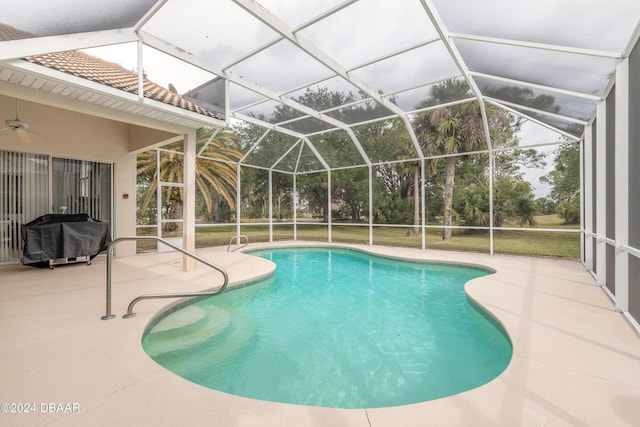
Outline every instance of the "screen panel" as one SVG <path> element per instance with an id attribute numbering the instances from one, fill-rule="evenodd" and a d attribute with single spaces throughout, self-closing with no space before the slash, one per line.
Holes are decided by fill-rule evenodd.
<path id="1" fill-rule="evenodd" d="M 297 33 L 308 40 L 324 52 L 331 56 L 344 67 L 349 68 L 419 43 L 432 39 L 438 34 L 430 23 L 427 15 L 419 2 L 412 0 L 396 0 L 392 2 L 382 2 L 378 0 L 360 0 L 329 17 Z"/>
<path id="2" fill-rule="evenodd" d="M 157 0 L 112 0 L 107 2 L 94 0 L 69 0 L 41 1 L 18 1 L 0 6 L 2 10 L 0 25 L 4 31 L 0 31 L 0 40 L 8 40 L 61 35 L 133 27 L 151 8 Z"/>
<path id="3" fill-rule="evenodd" d="M 638 120 L 637 114 L 640 110 L 640 47 L 636 45 L 629 58 L 629 112 L 635 112 L 636 116 L 631 116 L 629 122 L 629 178 L 628 187 L 630 196 L 634 190 L 640 188 L 640 168 L 637 167 L 640 163 L 640 134 L 640 120 Z M 629 203 L 629 245 L 640 249 L 640 198 L 638 197 L 628 197 Z"/>
<path id="4" fill-rule="evenodd" d="M 615 240 L 615 213 L 616 209 L 615 186 L 615 151 L 616 146 L 615 141 L 615 85 L 606 100 L 606 174 L 605 178 L 606 182 L 606 209 L 606 237 Z"/>
<path id="5" fill-rule="evenodd" d="M 628 39 L 634 31 L 640 11 L 640 3 L 634 0 L 609 0 L 604 8 L 601 2 L 593 0 L 559 1 L 555 0 L 547 0 L 507 2 L 500 0 L 466 1 L 462 0 L 433 0 L 436 8 L 450 31 L 485 36 L 565 46 L 621 52 L 624 48 Z M 567 32 L 567 25 L 572 29 Z"/>
<path id="6" fill-rule="evenodd" d="M 535 49 L 517 46 L 494 44 L 468 40 L 455 40 L 454 42 L 470 71 L 547 86 L 579 92 L 590 95 L 602 95 L 607 85 L 610 75 L 615 69 L 616 59 L 545 50 Z"/>

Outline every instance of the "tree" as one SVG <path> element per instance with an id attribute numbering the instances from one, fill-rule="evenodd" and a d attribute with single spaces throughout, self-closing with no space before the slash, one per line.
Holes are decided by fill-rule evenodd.
<path id="1" fill-rule="evenodd" d="M 291 172 L 305 172 L 297 179 L 297 188 L 301 200 L 306 200 L 317 214 L 322 216 L 324 222 L 328 221 L 329 212 L 328 205 L 329 193 L 333 201 L 340 201 L 349 207 L 349 215 L 355 220 L 361 217 L 368 200 L 368 192 L 363 190 L 365 172 L 364 168 L 346 169 L 332 172 L 331 189 L 327 184 L 327 172 L 314 153 L 306 146 L 292 151 L 284 160 L 280 158 L 297 142 L 298 139 L 271 132 L 265 135 L 265 129 L 257 125 L 246 124 L 240 132 L 242 145 L 252 146 L 259 141 L 259 145 L 255 147 L 247 161 L 252 164 L 271 169 L 277 160 L 281 160 L 277 168 Z M 325 132 L 318 132 L 322 127 L 317 120 L 309 118 L 295 121 L 302 114 L 288 106 L 279 104 L 268 117 L 263 115 L 255 117 L 270 123 L 287 123 L 286 126 L 298 132 L 312 134 L 308 139 L 330 168 L 361 165 L 366 163 L 356 148 L 348 133 L 343 130 L 333 130 Z M 363 98 L 362 94 L 330 91 L 327 87 L 309 88 L 293 100 L 319 111 L 333 109 L 330 116 L 347 123 L 365 121 L 373 116 L 384 116 L 377 109 L 385 110 L 374 101 L 366 101 L 353 105 Z M 370 131 L 379 136 L 386 132 L 385 125 L 380 123 L 370 123 L 352 131 L 359 136 Z M 268 193 L 267 185 L 256 189 L 254 196 Z M 274 178 L 274 194 L 278 194 L 276 187 L 280 184 Z M 351 105 L 346 108 L 336 109 L 345 105 Z"/>
<path id="2" fill-rule="evenodd" d="M 442 171 L 439 158 L 428 163 L 429 181 L 444 188 L 443 203 L 444 221 L 443 240 L 450 240 L 454 216 L 458 217 L 467 225 L 490 225 L 489 209 L 490 205 L 488 180 L 493 178 L 494 186 L 493 196 L 494 225 L 500 225 L 509 220 L 516 220 L 522 225 L 535 223 L 536 206 L 530 184 L 524 181 L 521 167 L 539 167 L 544 164 L 544 157 L 534 150 L 518 148 L 519 142 L 517 134 L 524 119 L 491 105 L 485 105 L 487 125 L 493 149 L 492 158 L 483 154 L 461 155 L 465 153 L 488 148 L 486 144 L 485 131 L 481 108 L 478 101 L 432 109 L 419 115 L 414 122 L 416 134 L 426 156 L 445 155 L 444 182 L 435 174 Z M 449 80 L 433 86 L 428 98 L 420 104 L 418 108 L 449 103 L 472 96 L 466 83 L 460 80 Z M 504 94 L 510 98 L 525 98 L 537 105 L 544 105 L 551 108 L 555 99 L 551 97 L 542 97 L 516 88 Z M 493 160 L 493 176 L 489 176 L 489 160 Z M 455 196 L 453 190 L 457 182 L 460 189 Z"/>
<path id="3" fill-rule="evenodd" d="M 540 197 L 535 200 L 536 208 L 538 214 L 545 215 L 549 215 L 555 213 L 555 202 L 551 198 L 547 197 Z"/>
<path id="4" fill-rule="evenodd" d="M 539 179 L 542 182 L 549 183 L 552 188 L 550 194 L 551 199 L 555 202 L 557 211 L 567 224 L 575 224 L 580 222 L 580 186 L 579 145 L 574 143 L 568 143 L 558 146 L 554 152 L 555 156 L 555 163 L 554 170 Z"/>
<path id="5" fill-rule="evenodd" d="M 535 196 L 530 183 L 524 180 L 524 175 L 520 168 L 546 168 L 545 156 L 533 149 L 518 148 L 519 140 L 515 135 L 520 126 L 520 119 L 511 118 L 514 123 L 511 127 L 512 132 L 505 128 L 501 130 L 495 122 L 491 125 L 493 147 L 502 149 L 493 153 L 494 159 L 494 226 L 502 226 L 505 222 L 516 220 L 521 226 L 528 225 L 533 226 L 537 224 L 535 218 L 538 208 L 534 200 Z"/>
<path id="6" fill-rule="evenodd" d="M 268 193 L 269 176 L 268 169 L 274 166 L 278 159 L 297 142 L 297 138 L 268 130 L 261 126 L 245 122 L 235 124 L 234 129 L 238 136 L 238 143 L 241 151 L 247 153 L 247 159 L 242 163 L 256 166 L 260 168 L 243 167 L 243 173 L 241 189 L 241 196 L 242 216 L 249 218 L 268 218 L 268 206 L 269 202 Z M 274 216 L 279 219 L 282 217 L 282 203 L 291 203 L 292 199 L 291 190 L 291 177 L 285 174 L 274 172 L 272 176 L 273 193 L 275 209 Z M 293 172 L 293 167 L 289 164 L 277 164 L 278 169 Z M 267 121 L 267 118 L 262 115 L 256 118 Z"/>
<path id="7" fill-rule="evenodd" d="M 419 157 L 412 142 L 404 120 L 396 118 L 362 124 L 354 128 L 354 133 L 367 153 L 372 163 L 383 163 L 373 166 L 372 175 L 373 180 L 372 184 L 374 205 L 373 217 L 376 223 L 414 224 L 414 234 L 419 233 L 420 211 L 413 209 L 417 203 L 419 208 L 420 184 L 420 162 L 415 160 Z M 417 212 L 417 218 L 412 216 L 412 212 Z M 363 193 L 368 189 L 363 186 Z M 393 163 L 384 163 L 389 161 Z"/>
<path id="8" fill-rule="evenodd" d="M 158 183 L 158 170 L 160 170 L 161 180 L 165 182 L 182 182 L 183 165 L 180 152 L 182 148 L 182 142 L 166 145 L 167 152 L 162 152 L 158 163 L 156 150 L 152 150 L 138 154 L 137 159 L 137 179 L 138 195 L 137 199 L 139 216 L 143 215 L 147 217 L 147 223 L 159 221 L 163 215 L 166 219 L 177 218 L 182 211 L 182 200 L 181 189 L 167 185 L 160 196 L 162 201 L 161 211 L 157 212 L 154 206 L 150 206 L 152 201 L 156 202 Z M 169 231 L 169 225 L 165 225 L 163 231 Z"/>
<path id="9" fill-rule="evenodd" d="M 442 154 L 449 155 L 446 159 L 445 186 L 444 191 L 444 224 L 442 240 L 450 240 L 452 233 L 451 229 L 453 214 L 453 191 L 455 183 L 455 170 L 458 159 L 454 155 L 462 152 L 475 150 L 485 143 L 484 127 L 480 107 L 477 102 L 470 102 L 442 107 L 420 114 L 415 120 L 414 125 L 417 136 L 426 156 Z M 463 80 L 447 80 L 432 87 L 430 95 L 423 105 L 443 104 L 453 99 L 463 99 L 471 96 L 468 85 Z"/>
<path id="10" fill-rule="evenodd" d="M 342 202 L 342 206 L 339 211 L 344 217 L 348 217 L 355 222 L 359 222 L 364 216 L 368 216 L 368 172 L 366 168 L 361 167 L 359 168 L 338 170 L 332 173 L 332 179 L 339 191 L 336 201 Z"/>
<path id="11" fill-rule="evenodd" d="M 506 176 L 498 176 L 495 181 L 494 225 L 500 227 L 509 219 L 517 219 L 521 226 L 537 224 L 535 219 L 536 207 L 534 200 L 534 195 L 532 191 L 531 184 L 518 177 L 516 179 Z"/>
<path id="12" fill-rule="evenodd" d="M 428 156 L 453 154 L 440 161 L 427 161 L 427 175 L 421 180 L 419 156 L 402 119 L 371 121 L 366 118 L 384 116 L 389 113 L 376 110 L 382 107 L 372 101 L 365 101 L 352 93 L 332 92 L 325 88 L 308 89 L 295 100 L 314 109 L 331 111 L 331 116 L 348 123 L 366 120 L 363 124 L 351 128 L 371 163 L 380 163 L 373 167 L 373 193 L 375 221 L 381 223 L 414 224 L 414 233 L 419 232 L 421 191 L 425 190 L 426 217 L 431 220 L 445 212 L 445 225 L 452 225 L 455 215 L 469 224 L 489 224 L 489 196 L 488 187 L 489 155 L 462 155 L 466 152 L 486 148 L 485 133 L 480 106 L 477 102 L 452 105 L 421 114 L 414 123 L 423 152 Z M 265 169 L 248 168 L 242 198 L 255 206 L 254 211 L 265 216 L 268 205 L 268 169 L 273 168 L 298 174 L 297 187 L 300 199 L 308 202 L 312 211 L 326 222 L 329 214 L 328 199 L 340 203 L 339 217 L 358 221 L 368 215 L 368 172 L 361 155 L 345 130 L 318 131 L 320 123 L 310 118 L 300 120 L 300 113 L 287 106 L 278 106 L 269 117 L 256 117 L 270 123 L 286 123 L 287 127 L 300 132 L 310 132 L 309 141 L 331 170 L 331 188 L 328 188 L 327 172 L 312 150 L 296 138 L 269 131 L 259 125 L 245 124 L 237 131 L 241 134 L 240 145 L 251 151 L 245 162 Z M 498 194 L 515 198 L 513 202 L 498 203 L 503 209 L 494 209 L 496 219 L 518 214 L 518 221 L 533 222 L 530 186 L 523 185 L 518 166 L 535 163 L 536 151 L 517 148 L 518 141 L 515 136 L 521 120 L 504 110 L 487 105 L 486 109 L 493 146 L 513 149 L 493 153 L 498 165 L 494 170 L 494 177 L 505 177 L 515 181 Z M 468 98 L 470 94 L 468 86 L 459 79 L 435 85 L 421 107 Z M 283 179 L 282 191 L 278 190 L 282 174 L 274 172 L 272 182 L 277 217 L 278 193 L 286 198 L 291 187 L 290 179 Z M 463 187 L 468 187 L 466 205 L 459 196 L 454 201 L 453 186 L 459 180 Z M 452 229 L 446 226 L 442 236 L 450 238 Z M 349 108 L 336 108 L 347 104 Z"/>
<path id="13" fill-rule="evenodd" d="M 409 160 L 405 163 L 395 163 L 392 167 L 402 184 L 400 187 L 401 191 L 402 198 L 413 198 L 413 229 L 412 233 L 414 236 L 419 234 L 419 227 L 421 218 L 420 214 L 421 172 L 421 162 L 414 160 L 417 156 L 415 149 L 410 143 L 406 142 L 395 145 L 397 146 L 393 154 L 393 159 L 398 160 Z M 413 179 L 409 179 L 412 175 Z"/>
<path id="14" fill-rule="evenodd" d="M 232 208 L 235 204 L 236 168 L 231 162 L 241 159 L 241 153 L 234 148 L 237 138 L 232 132 L 224 131 L 218 133 L 215 137 L 211 138 L 214 130 L 209 128 L 202 128 L 197 131 L 197 146 L 201 148 L 207 145 L 196 160 L 195 170 L 196 176 L 196 184 L 202 196 L 208 212 L 212 212 L 217 205 L 218 198 L 222 197 Z M 144 213 L 155 196 L 158 185 L 158 166 L 160 171 L 160 178 L 161 182 L 177 183 L 182 182 L 184 166 L 182 151 L 182 141 L 165 147 L 169 150 L 161 153 L 159 165 L 156 165 L 156 150 L 151 150 L 138 155 L 137 164 L 138 185 L 143 190 L 139 208 Z M 180 218 L 183 198 L 183 188 L 167 186 L 163 198 L 163 211 L 166 218 Z"/>
<path id="15" fill-rule="evenodd" d="M 229 129 L 219 131 L 213 136 L 214 129 L 208 128 L 200 128 L 197 133 L 197 150 L 199 154 L 196 160 L 196 184 L 202 195 L 208 213 L 214 213 L 214 220 L 220 220 L 218 209 L 222 198 L 228 205 L 231 210 L 235 208 L 237 176 L 235 163 L 243 156 L 236 148 L 238 143 L 238 135 Z"/>

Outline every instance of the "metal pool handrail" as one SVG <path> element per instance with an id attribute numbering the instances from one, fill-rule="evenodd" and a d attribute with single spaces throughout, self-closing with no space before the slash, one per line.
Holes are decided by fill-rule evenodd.
<path id="1" fill-rule="evenodd" d="M 237 240 L 237 244 L 241 246 L 237 247 L 232 250 L 231 251 L 232 252 L 247 246 L 249 242 L 247 236 L 245 235 L 236 235 L 231 238 L 228 245 L 227 252 L 230 252 L 230 249 L 231 245 L 234 240 Z M 241 238 L 245 238 L 245 242 L 242 246 L 241 243 Z"/>
<path id="2" fill-rule="evenodd" d="M 220 288 L 214 291 L 155 294 L 147 294 L 136 297 L 130 303 L 126 313 L 122 318 L 127 318 L 134 317 L 136 314 L 132 311 L 135 304 L 140 301 L 146 299 L 173 298 L 208 296 L 217 295 L 224 291 L 228 285 L 229 280 L 228 275 L 225 269 L 207 260 L 164 239 L 154 236 L 127 236 L 114 239 L 107 247 L 107 263 L 106 296 L 106 314 L 100 318 L 103 320 L 109 320 L 116 316 L 111 313 L 112 279 L 112 269 L 113 247 L 117 244 L 123 241 L 154 240 L 162 243 L 220 272 L 224 277 L 224 283 Z"/>

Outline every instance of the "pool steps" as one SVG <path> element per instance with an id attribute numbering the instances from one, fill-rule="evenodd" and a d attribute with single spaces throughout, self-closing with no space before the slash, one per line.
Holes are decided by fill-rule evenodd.
<path id="1" fill-rule="evenodd" d="M 251 342 L 255 333 L 255 323 L 236 309 L 212 306 L 205 309 L 196 305 L 190 305 L 162 319 L 147 335 L 144 342 L 145 350 L 155 360 L 169 368 L 165 363 L 176 362 L 187 357 L 205 357 L 210 360 L 220 361 L 232 358 Z"/>

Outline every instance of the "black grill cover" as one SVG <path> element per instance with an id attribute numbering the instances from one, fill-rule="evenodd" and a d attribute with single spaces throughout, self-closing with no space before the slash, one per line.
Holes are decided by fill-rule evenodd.
<path id="1" fill-rule="evenodd" d="M 24 244 L 22 263 L 25 265 L 44 266 L 48 265 L 49 260 L 61 258 L 73 259 L 83 256 L 95 257 L 100 252 L 106 250 L 111 240 L 109 224 L 90 218 L 88 214 L 50 214 L 41 216 L 22 226 L 21 232 Z"/>

